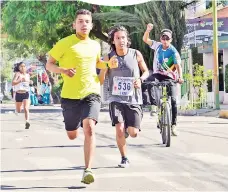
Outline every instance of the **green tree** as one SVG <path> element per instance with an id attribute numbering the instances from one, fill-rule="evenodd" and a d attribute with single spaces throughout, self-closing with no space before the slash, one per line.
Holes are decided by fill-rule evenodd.
<path id="1" fill-rule="evenodd" d="M 5 80 L 10 81 L 12 78 L 13 60 L 15 58 L 14 51 L 13 49 L 7 49 L 2 45 L 5 45 L 6 41 L 5 39 L 2 39 L 1 44 L 1 57 L 0 55 L 1 59 L 1 66 L 0 70 L 1 74 L 1 82 L 3 82 Z"/>
<path id="2" fill-rule="evenodd" d="M 107 7 L 88 4 L 80 1 L 54 1 L 10 1 L 2 3 L 2 9 L 1 16 L 3 24 L 2 32 L 6 33 L 8 36 L 7 42 L 3 45 L 9 49 L 14 50 L 12 57 L 28 57 L 34 54 L 38 60 L 45 65 L 47 60 L 47 56 L 46 54 L 53 46 L 56 42 L 62 38 L 67 36 L 75 32 L 72 27 L 73 20 L 75 19 L 75 14 L 77 10 L 84 8 L 89 10 L 93 13 L 106 11 L 110 11 L 113 7 Z M 107 36 L 104 35 L 102 31 L 102 26 L 100 21 L 95 21 L 95 26 L 92 30 L 91 35 L 92 37 L 96 37 L 102 40 L 107 41 Z M 56 87 L 54 79 L 51 73 L 47 72 L 51 83 L 55 87 Z M 108 23 L 104 25 L 104 28 L 107 27 Z M 116 6 L 114 9 L 118 9 Z"/>
<path id="3" fill-rule="evenodd" d="M 203 99 L 205 99 L 206 95 L 206 91 L 204 86 L 207 86 L 208 81 L 212 79 L 213 77 L 213 75 L 212 70 L 205 70 L 205 68 L 204 66 L 197 63 L 193 65 L 193 73 L 192 77 L 191 74 L 184 74 L 184 79 L 185 79 L 193 84 L 194 89 L 196 94 L 197 92 L 197 97 L 194 102 L 198 103 Z M 199 106 L 201 105 L 197 105 L 197 108 L 201 107 Z"/>
<path id="4" fill-rule="evenodd" d="M 11 55 L 13 54 L 11 50 L 9 50 L 5 49 L 2 45 L 3 45 L 4 40 L 2 40 L 1 43 L 1 47 L 2 47 L 1 52 L 0 59 L 1 57 L 0 68 L 0 75 L 1 79 L 0 77 L 1 87 L 1 91 L 5 97 L 6 92 L 5 94 L 6 89 L 5 91 L 5 89 L 4 82 L 6 81 L 10 81 L 12 78 L 12 72 L 13 64 L 11 58 L 12 60 L 12 56 Z"/>
<path id="5" fill-rule="evenodd" d="M 75 17 L 75 13 L 78 9 L 85 8 L 90 10 L 94 13 L 103 11 L 104 8 L 98 6 L 89 4 L 79 1 L 70 2 L 62 1 L 24 1 L 20 2 L 14 1 L 5 2 L 2 10 L 3 32 L 7 33 L 8 37 L 8 41 L 6 45 L 9 48 L 13 48 L 17 47 L 15 50 L 18 56 L 24 56 L 29 55 L 22 52 L 22 50 L 27 53 L 36 55 L 39 60 L 44 64 L 46 64 L 46 54 L 58 40 L 71 34 L 75 32 L 72 27 L 72 23 Z M 96 24 L 92 31 L 92 35 L 97 37 L 103 40 L 107 41 L 107 37 L 103 34 L 101 25 L 99 21 L 96 21 Z M 50 81 L 52 79 L 51 83 L 54 83 L 49 72 Z M 105 8 L 107 10 L 111 10 L 111 6 L 110 8 Z"/>
<path id="6" fill-rule="evenodd" d="M 12 75 L 12 64 L 9 62 L 4 62 L 4 65 L 2 62 L 1 65 L 0 73 L 1 77 L 1 82 L 6 81 L 4 80 L 10 81 L 12 78 L 11 73 Z"/>
<path id="7" fill-rule="evenodd" d="M 170 28 L 173 32 L 173 44 L 177 49 L 180 52 L 183 43 L 183 39 L 185 32 L 186 28 L 185 21 L 183 13 L 183 1 L 149 1 L 149 2 L 132 6 L 122 7 L 121 10 L 117 10 L 109 12 L 95 14 L 94 17 L 96 20 L 100 20 L 103 23 L 109 21 L 110 24 L 114 25 L 118 24 L 126 26 L 129 30 L 131 35 L 132 43 L 132 47 L 138 49 L 143 53 L 144 57 L 147 62 L 149 66 L 152 66 L 152 61 L 153 57 L 149 48 L 143 43 L 142 38 L 144 32 L 148 23 L 154 23 L 154 28 L 151 35 L 151 38 L 159 41 L 160 31 L 164 28 Z"/>
<path id="8" fill-rule="evenodd" d="M 228 1 L 226 0 L 217 0 L 217 5 L 221 5 L 226 6 L 228 5 Z M 206 9 L 210 9 L 212 6 L 212 0 L 207 0 L 206 7 Z"/>
<path id="9" fill-rule="evenodd" d="M 32 1 L 16 2 L 9 1 L 1 3 L 3 8 L 1 16 L 3 23 L 3 32 L 7 33 L 8 37 L 7 41 L 5 42 L 4 46 L 10 50 L 14 50 L 14 54 L 10 55 L 14 58 L 19 57 L 28 57 L 34 54 L 38 60 L 45 65 L 47 57 L 46 54 L 58 40 L 71 34 L 76 32 L 72 28 L 72 23 L 75 17 L 75 12 L 80 9 L 84 8 L 89 10 L 93 13 L 108 11 L 112 9 L 119 9 L 116 7 L 107 7 L 88 4 L 80 1 L 67 2 L 61 1 L 54 2 L 42 1 Z M 95 26 L 92 30 L 91 35 L 92 37 L 96 37 L 102 40 L 107 41 L 107 36 L 103 35 L 102 28 L 108 28 L 108 22 L 102 26 L 100 21 L 95 21 Z M 60 88 L 61 82 L 56 85 L 51 73 L 47 72 L 49 76 L 50 81 L 53 86 L 53 91 Z M 53 96 L 57 95 L 53 93 Z"/>

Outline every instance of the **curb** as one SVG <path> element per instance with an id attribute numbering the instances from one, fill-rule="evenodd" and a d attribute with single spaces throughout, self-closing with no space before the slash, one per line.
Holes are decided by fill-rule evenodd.
<path id="1" fill-rule="evenodd" d="M 47 108 L 45 109 L 39 108 L 37 109 L 33 108 L 28 110 L 30 111 L 28 112 L 33 113 L 60 113 L 62 112 L 62 108 Z M 15 112 L 15 108 L 4 108 L 0 110 L 0 114 L 10 114 Z M 107 112 L 110 110 L 103 108 L 101 108 L 100 112 Z M 21 112 L 23 113 L 24 112 L 23 108 Z"/>
<path id="2" fill-rule="evenodd" d="M 58 109 L 59 108 L 55 109 L 29 109 L 29 112 L 32 113 L 58 113 L 62 112 L 62 109 Z M 1 114 L 7 114 L 14 113 L 15 111 L 15 109 L 13 108 L 11 109 L 1 109 Z M 22 108 L 21 112 L 23 113 L 24 111 Z"/>

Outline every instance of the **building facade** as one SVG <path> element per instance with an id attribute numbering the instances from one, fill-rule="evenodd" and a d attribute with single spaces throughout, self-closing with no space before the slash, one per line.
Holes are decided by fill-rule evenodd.
<path id="1" fill-rule="evenodd" d="M 208 1 L 199 1 L 197 7 L 197 4 L 194 5 L 186 11 L 186 15 L 187 33 L 185 36 L 184 41 L 185 46 L 189 48 L 194 47 L 198 47 L 198 53 L 203 53 L 203 64 L 206 70 L 213 70 L 214 68 L 213 40 L 213 24 L 212 13 L 211 9 L 207 10 Z M 219 51 L 218 49 L 219 67 L 219 91 L 220 103 L 228 104 L 228 90 L 225 89 L 226 85 L 225 78 L 226 70 L 226 65 L 228 65 L 228 5 L 225 6 L 223 5 L 218 6 L 217 18 L 218 24 L 218 45 Z M 209 82 L 208 90 L 208 94 L 209 102 L 214 102 L 214 83 L 212 79 L 212 82 Z"/>

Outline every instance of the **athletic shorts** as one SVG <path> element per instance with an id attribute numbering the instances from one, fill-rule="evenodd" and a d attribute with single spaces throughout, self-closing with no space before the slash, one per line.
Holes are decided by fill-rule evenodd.
<path id="1" fill-rule="evenodd" d="M 101 106 L 101 99 L 100 95 L 95 94 L 91 94 L 86 97 L 82 99 L 72 99 L 62 98 L 61 101 L 61 108 L 63 109 L 62 113 L 64 118 L 65 128 L 68 131 L 73 131 L 83 126 L 82 121 L 87 118 L 92 119 L 96 121 L 96 123 L 98 122 L 98 118 Z"/>
<path id="2" fill-rule="evenodd" d="M 109 105 L 109 111 L 112 123 L 113 126 L 119 123 L 125 123 L 125 126 L 126 128 L 130 126 L 130 127 L 134 127 L 139 129 L 140 130 L 141 130 L 140 125 L 142 120 L 143 114 L 142 108 L 141 105 L 135 105 L 115 102 L 111 102 Z"/>
<path id="3" fill-rule="evenodd" d="M 29 92 L 21 93 L 16 92 L 16 94 L 15 98 L 16 102 L 22 102 L 24 101 L 22 100 L 29 99 Z"/>

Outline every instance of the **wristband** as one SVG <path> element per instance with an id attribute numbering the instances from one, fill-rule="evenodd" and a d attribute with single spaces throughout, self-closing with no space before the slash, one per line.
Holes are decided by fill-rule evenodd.
<path id="1" fill-rule="evenodd" d="M 105 62 L 107 68 L 110 69 L 109 64 L 108 62 Z"/>

